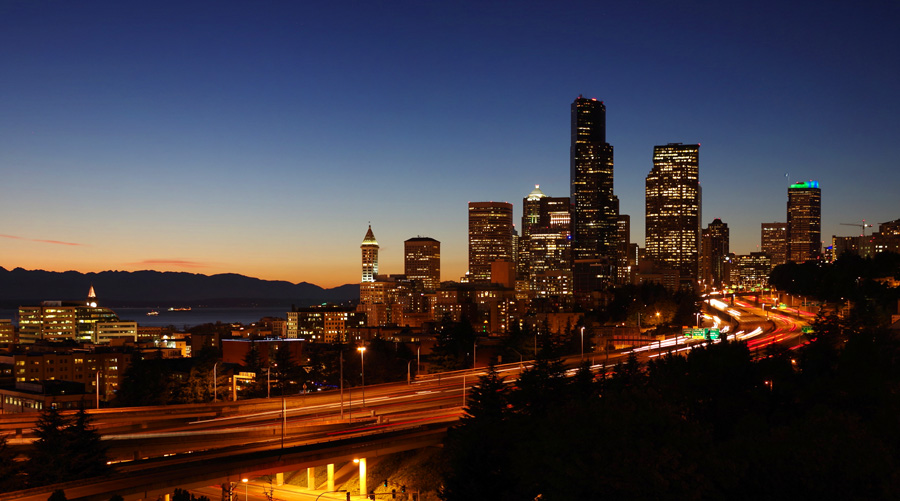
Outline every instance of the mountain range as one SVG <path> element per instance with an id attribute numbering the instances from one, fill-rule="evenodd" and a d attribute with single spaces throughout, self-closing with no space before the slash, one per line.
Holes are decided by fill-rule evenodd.
<path id="1" fill-rule="evenodd" d="M 295 284 L 285 281 L 262 280 L 237 274 L 224 274 L 208 275 L 180 272 L 138 271 L 107 271 L 96 273 L 82 273 L 74 271 L 54 272 L 16 268 L 10 271 L 0 267 L 0 306 L 8 308 L 38 303 L 45 300 L 82 301 L 86 299 L 92 285 L 101 305 L 113 307 L 166 305 L 186 306 L 292 306 L 304 307 L 325 302 L 338 303 L 359 299 L 359 285 L 349 284 L 327 289 L 305 282 Z"/>

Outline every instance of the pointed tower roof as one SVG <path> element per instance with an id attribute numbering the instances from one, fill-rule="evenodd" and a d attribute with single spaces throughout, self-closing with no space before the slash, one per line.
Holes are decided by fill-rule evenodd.
<path id="1" fill-rule="evenodd" d="M 91 285 L 87 297 L 90 299 L 94 299 L 97 297 L 94 288 L 92 284 Z"/>
<path id="2" fill-rule="evenodd" d="M 371 225 L 369 225 L 368 230 L 366 234 L 362 243 L 362 245 L 371 245 L 378 246 L 378 244 L 375 238 L 371 228 Z"/>

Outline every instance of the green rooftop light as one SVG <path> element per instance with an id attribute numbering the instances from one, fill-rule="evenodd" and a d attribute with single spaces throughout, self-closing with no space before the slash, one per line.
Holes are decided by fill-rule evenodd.
<path id="1" fill-rule="evenodd" d="M 792 189 L 815 188 L 819 188 L 819 181 L 812 181 L 795 183 L 789 186 Z"/>

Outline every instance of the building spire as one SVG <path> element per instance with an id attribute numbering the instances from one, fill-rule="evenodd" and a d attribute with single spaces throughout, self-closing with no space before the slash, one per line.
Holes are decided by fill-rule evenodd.
<path id="1" fill-rule="evenodd" d="M 379 246 L 372 231 L 371 224 L 369 224 L 367 232 L 360 247 L 362 251 L 362 282 L 374 282 L 378 271 L 378 252 Z"/>

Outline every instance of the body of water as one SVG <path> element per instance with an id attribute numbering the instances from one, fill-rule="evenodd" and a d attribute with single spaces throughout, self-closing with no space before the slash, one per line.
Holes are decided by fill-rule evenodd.
<path id="1" fill-rule="evenodd" d="M 169 311 L 165 308 L 112 308 L 121 320 L 135 321 L 141 326 L 167 326 L 172 325 L 179 329 L 209 323 L 240 323 L 246 325 L 259 321 L 262 317 L 276 317 L 284 319 L 290 307 L 255 307 L 237 308 L 217 307 L 201 308 L 195 307 L 188 311 Z M 0 310 L 0 318 L 9 318 L 17 325 L 17 310 L 6 310 Z M 146 314 L 151 311 L 157 311 L 158 315 L 150 316 Z"/>

